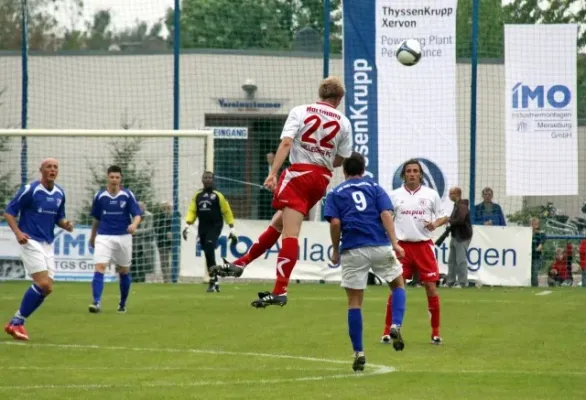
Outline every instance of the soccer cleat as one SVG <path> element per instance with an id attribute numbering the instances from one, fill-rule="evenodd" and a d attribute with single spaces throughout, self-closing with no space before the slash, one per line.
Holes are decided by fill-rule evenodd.
<path id="1" fill-rule="evenodd" d="M 223 258 L 224 264 L 211 267 L 210 270 L 210 275 L 213 275 L 223 277 L 240 277 L 243 272 L 243 268 L 232 263 Z"/>
<path id="2" fill-rule="evenodd" d="M 364 367 L 366 363 L 366 360 L 364 355 L 360 355 L 357 353 L 353 362 L 352 367 L 352 368 L 355 372 L 364 371 Z"/>
<path id="3" fill-rule="evenodd" d="M 390 335 L 392 342 L 393 348 L 397 351 L 401 351 L 403 350 L 405 346 L 400 329 L 401 328 L 397 325 L 393 325 L 391 326 Z"/>
<path id="4" fill-rule="evenodd" d="M 10 335 L 15 339 L 17 340 L 21 340 L 25 341 L 29 340 L 29 337 L 27 332 L 23 325 L 13 325 L 9 323 L 5 325 L 5 332 Z"/>
<path id="5" fill-rule="evenodd" d="M 117 309 L 117 312 L 123 314 L 125 314 L 127 311 L 126 307 L 121 305 L 119 305 Z"/>
<path id="6" fill-rule="evenodd" d="M 258 308 L 265 308 L 270 305 L 278 305 L 282 307 L 287 304 L 287 294 L 278 295 L 268 292 L 258 292 L 259 299 L 255 300 L 251 302 L 251 306 Z"/>
<path id="7" fill-rule="evenodd" d="M 435 345 L 439 345 L 443 344 L 443 341 L 441 337 L 437 336 L 433 336 L 431 339 L 431 344 Z"/>
<path id="8" fill-rule="evenodd" d="M 98 304 L 94 303 L 88 307 L 88 311 L 91 313 L 99 313 L 101 312 L 101 308 L 99 302 Z"/>
<path id="9" fill-rule="evenodd" d="M 390 344 L 392 341 L 392 339 L 390 335 L 383 335 L 381 338 L 381 343 L 384 344 Z"/>

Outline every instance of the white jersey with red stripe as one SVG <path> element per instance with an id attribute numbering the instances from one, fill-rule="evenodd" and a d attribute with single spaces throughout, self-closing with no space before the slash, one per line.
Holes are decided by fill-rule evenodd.
<path id="1" fill-rule="evenodd" d="M 394 208 L 395 216 L 394 220 L 396 233 L 398 240 L 404 241 L 415 242 L 426 241 L 432 239 L 432 232 L 425 228 L 426 223 L 434 221 L 439 218 L 446 217 L 444 207 L 438 192 L 426 186 L 421 186 L 413 191 L 410 190 L 404 186 L 401 187 L 391 192 L 390 196 Z"/>
<path id="2" fill-rule="evenodd" d="M 297 106 L 291 110 L 286 121 L 281 135 L 281 139 L 288 137 L 294 140 L 290 151 L 289 160 L 291 164 L 310 164 L 324 167 L 332 171 L 334 159 L 336 155 L 346 158 L 350 156 L 352 151 L 352 129 L 351 124 L 347 117 L 327 103 L 321 102 Z"/>

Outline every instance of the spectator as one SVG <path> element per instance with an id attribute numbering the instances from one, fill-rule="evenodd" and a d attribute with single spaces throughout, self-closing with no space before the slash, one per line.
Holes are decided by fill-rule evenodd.
<path id="1" fill-rule="evenodd" d="M 133 266 L 130 273 L 133 282 L 145 282 L 146 274 L 154 271 L 154 244 L 153 214 L 147 210 L 144 202 L 140 201 L 137 203 L 143 214 L 142 222 L 134 234 L 133 245 Z"/>
<path id="2" fill-rule="evenodd" d="M 532 217 L 530 220 L 532 231 L 532 251 L 531 274 L 531 286 L 536 287 L 538 286 L 538 275 L 542 265 L 543 243 L 544 243 L 545 235 L 540 229 L 540 220 L 536 217 Z"/>
<path id="3" fill-rule="evenodd" d="M 470 219 L 469 206 L 468 200 L 462 198 L 462 192 L 460 187 L 454 187 L 449 190 L 449 199 L 454 202 L 454 207 L 449 219 L 451 239 L 450 241 L 448 263 L 448 274 L 446 280 L 446 285 L 456 288 L 468 286 L 468 269 L 467 252 L 473 235 L 473 231 Z"/>
<path id="4" fill-rule="evenodd" d="M 500 205 L 492 202 L 493 194 L 493 190 L 489 187 L 485 187 L 482 192 L 483 202 L 475 206 L 474 223 L 476 225 L 506 226 L 506 221 L 502 209 Z"/>
<path id="5" fill-rule="evenodd" d="M 171 202 L 165 201 L 161 203 L 161 211 L 155 215 L 154 222 L 154 227 L 157 245 L 159 251 L 161 271 L 163 278 L 163 282 L 167 283 L 171 281 L 171 270 L 170 257 L 172 248 L 173 240 L 172 224 L 173 220 L 172 207 Z"/>
<path id="6" fill-rule="evenodd" d="M 562 248 L 557 248 L 555 251 L 555 258 L 550 268 L 548 276 L 548 282 L 549 286 L 556 286 L 572 284 L 571 283 L 570 275 L 568 273 L 568 262 L 571 258 L 568 257 L 568 253 Z M 572 248 L 570 243 L 568 247 L 571 251 Z"/>

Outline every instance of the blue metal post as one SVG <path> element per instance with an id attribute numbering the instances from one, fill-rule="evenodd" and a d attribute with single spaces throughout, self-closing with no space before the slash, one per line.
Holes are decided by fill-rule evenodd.
<path id="1" fill-rule="evenodd" d="M 477 78 L 478 56 L 478 43 L 479 21 L 479 6 L 480 0 L 473 0 L 472 17 L 472 36 L 471 59 L 471 94 L 470 117 L 470 184 L 469 193 L 470 215 L 473 221 L 475 217 L 474 212 L 475 199 L 476 159 L 476 140 L 477 128 L 476 124 L 477 120 Z"/>
<path id="2" fill-rule="evenodd" d="M 331 5 L 330 0 L 324 0 L 323 21 L 324 26 L 323 41 L 323 77 L 325 78 L 329 76 L 329 69 L 330 47 L 330 21 Z"/>
<path id="3" fill-rule="evenodd" d="M 22 81 L 21 82 L 22 87 L 21 100 L 21 129 L 27 129 L 28 111 L 28 11 L 27 0 L 21 0 L 21 33 L 22 37 L 21 54 Z M 27 140 L 24 135 L 21 139 L 21 184 L 24 185 L 28 182 L 28 151 Z"/>
<path id="4" fill-rule="evenodd" d="M 173 225 L 172 229 L 173 233 L 172 266 L 172 280 L 175 284 L 178 280 L 180 259 L 180 228 L 181 224 L 180 220 L 179 203 L 179 138 L 174 136 L 173 141 Z M 180 17 L 180 0 L 175 0 L 174 19 L 174 29 L 173 50 L 174 59 L 173 96 L 173 130 L 179 130 L 180 126 L 179 118 L 180 116 Z"/>

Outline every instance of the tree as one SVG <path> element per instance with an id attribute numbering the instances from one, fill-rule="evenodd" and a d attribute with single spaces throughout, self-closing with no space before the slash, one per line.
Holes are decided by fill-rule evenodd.
<path id="1" fill-rule="evenodd" d="M 478 54 L 480 58 L 502 58 L 504 53 L 504 13 L 500 1 L 481 1 L 479 7 Z M 459 0 L 458 5 L 456 19 L 456 53 L 458 58 L 470 58 L 472 47 L 472 0 Z"/>
<path id="2" fill-rule="evenodd" d="M 244 0 L 237 2 L 230 0 L 184 0 L 181 17 L 182 40 L 182 47 L 193 48 L 210 48 L 243 49 L 259 48 L 264 49 L 291 49 L 294 40 L 296 31 L 301 28 L 308 27 L 315 29 L 319 34 L 323 34 L 323 0 Z M 339 51 L 341 47 L 340 25 L 336 23 L 341 15 L 333 13 L 331 24 L 331 36 L 337 46 L 334 50 Z M 170 32 L 172 32 L 172 10 L 168 10 L 165 20 Z M 332 10 L 337 10 L 340 5 L 340 0 L 332 0 Z"/>
<path id="3" fill-rule="evenodd" d="M 121 167 L 122 171 L 122 182 L 123 186 L 131 190 L 139 201 L 143 201 L 147 206 L 147 210 L 153 206 L 155 199 L 155 192 L 153 184 L 153 179 L 155 175 L 155 171 L 150 162 L 139 159 L 139 155 L 143 145 L 144 139 L 139 137 L 122 137 L 122 138 L 111 140 L 108 144 L 108 150 L 111 162 L 97 165 L 90 165 L 90 177 L 88 186 L 86 188 L 89 200 L 85 201 L 79 215 L 79 224 L 90 225 L 92 221 L 90 213 L 93 200 L 95 194 L 99 188 L 103 188 L 107 185 L 106 172 L 107 168 L 111 165 L 117 165 Z M 130 129 L 135 121 L 128 123 L 124 122 L 122 125 L 123 129 Z"/>

